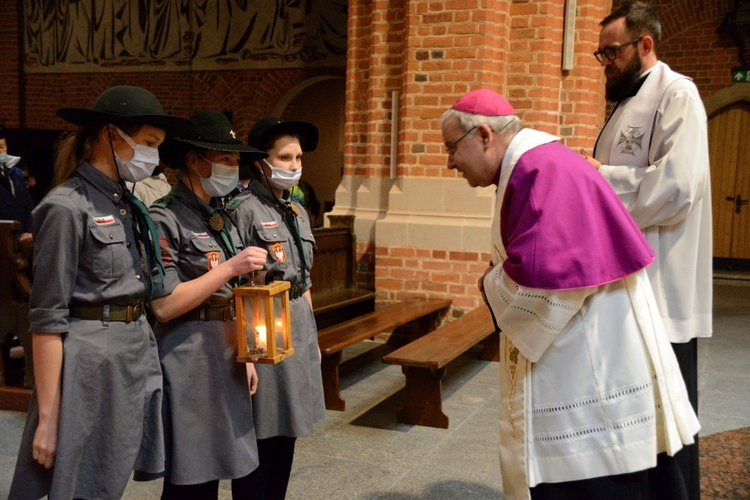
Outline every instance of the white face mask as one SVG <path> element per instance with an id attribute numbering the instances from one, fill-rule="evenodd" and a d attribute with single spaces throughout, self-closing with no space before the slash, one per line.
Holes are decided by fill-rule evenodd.
<path id="1" fill-rule="evenodd" d="M 159 153 L 157 148 L 137 144 L 127 135 L 115 126 L 118 133 L 123 139 L 134 151 L 133 159 L 126 161 L 119 158 L 115 152 L 115 157 L 120 177 L 125 180 L 131 182 L 138 182 L 150 177 L 155 168 L 159 165 Z"/>
<path id="2" fill-rule="evenodd" d="M 288 190 L 299 182 L 302 172 L 301 168 L 296 171 L 274 167 L 265 159 L 262 160 L 268 165 L 271 170 L 271 175 L 269 179 L 269 183 L 273 188 L 281 190 Z"/>
<path id="3" fill-rule="evenodd" d="M 239 168 L 219 163 L 212 163 L 212 169 L 211 174 L 209 178 L 200 177 L 201 184 L 206 193 L 211 197 L 222 197 L 228 195 L 237 185 L 239 181 Z M 201 156 L 205 161 L 211 161 L 209 160 Z"/>

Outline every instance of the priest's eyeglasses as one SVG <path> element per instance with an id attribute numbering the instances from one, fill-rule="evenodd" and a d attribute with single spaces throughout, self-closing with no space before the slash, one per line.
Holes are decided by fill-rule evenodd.
<path id="1" fill-rule="evenodd" d="M 593 54 L 599 63 L 602 63 L 605 59 L 610 62 L 614 62 L 617 57 L 618 52 L 626 46 L 636 44 L 642 40 L 644 36 L 638 38 L 625 43 L 616 47 L 607 47 L 602 50 L 596 50 Z"/>
<path id="2" fill-rule="evenodd" d="M 469 129 L 466 133 L 456 140 L 452 142 L 446 143 L 445 147 L 448 154 L 452 156 L 456 152 L 458 144 L 469 134 L 478 127 L 478 125 Z"/>

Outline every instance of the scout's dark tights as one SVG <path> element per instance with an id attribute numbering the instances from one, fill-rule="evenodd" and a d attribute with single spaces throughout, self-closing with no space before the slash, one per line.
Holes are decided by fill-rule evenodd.
<path id="1" fill-rule="evenodd" d="M 171 483 L 165 477 L 161 500 L 218 500 L 219 480 L 211 481 L 205 483 L 189 485 L 175 485 Z M 242 478 L 232 479 L 232 498 L 236 500 L 260 498 L 254 492 L 248 479 L 249 475 Z"/>
<path id="2" fill-rule="evenodd" d="M 232 480 L 232 500 L 281 500 L 285 497 L 292 466 L 296 438 L 279 436 L 257 441 L 260 464 L 258 468 L 245 477 Z M 190 485 L 175 485 L 169 482 L 169 477 L 165 478 L 161 500 L 216 500 L 218 496 L 219 480 L 200 484 Z"/>
<path id="3" fill-rule="evenodd" d="M 263 500 L 284 500 L 292 467 L 296 437 L 277 436 L 257 441 L 260 464 L 257 469 L 247 476 L 237 481 L 242 484 L 239 489 L 251 493 L 246 496 L 234 496 L 234 482 L 233 484 L 233 498 L 237 500 L 241 499 L 246 500 L 256 499 Z"/>

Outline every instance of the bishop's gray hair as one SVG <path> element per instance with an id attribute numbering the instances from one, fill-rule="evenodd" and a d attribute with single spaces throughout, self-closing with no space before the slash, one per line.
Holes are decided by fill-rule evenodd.
<path id="1" fill-rule="evenodd" d="M 458 118 L 459 124 L 463 131 L 465 132 L 482 124 L 488 125 L 492 131 L 497 133 L 501 131 L 503 135 L 513 135 L 523 128 L 520 120 L 517 115 L 503 116 L 485 116 L 456 110 L 452 108 L 444 112 L 440 120 L 441 129 L 445 123 L 453 117 Z M 477 132 L 474 130 L 467 136 L 470 137 Z"/>

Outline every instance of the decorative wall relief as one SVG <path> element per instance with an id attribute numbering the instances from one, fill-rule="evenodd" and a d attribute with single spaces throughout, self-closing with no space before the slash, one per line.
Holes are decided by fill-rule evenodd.
<path id="1" fill-rule="evenodd" d="M 347 15 L 347 0 L 24 0 L 26 72 L 38 73 L 141 71 L 228 70 L 263 68 L 292 68 L 314 66 L 345 66 Z"/>

